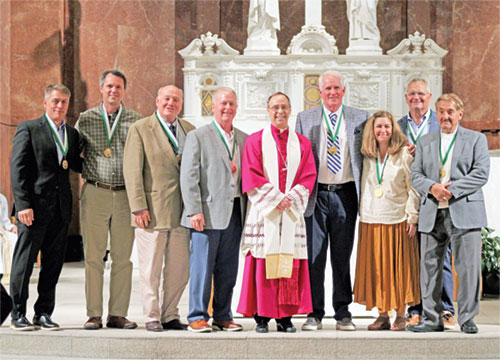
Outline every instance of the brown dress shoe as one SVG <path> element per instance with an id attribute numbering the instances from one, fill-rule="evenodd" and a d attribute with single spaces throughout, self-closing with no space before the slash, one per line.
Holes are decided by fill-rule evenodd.
<path id="1" fill-rule="evenodd" d="M 129 329 L 133 329 L 137 328 L 137 323 L 131 321 L 121 316 L 108 316 L 106 326 L 109 328 Z"/>
<path id="2" fill-rule="evenodd" d="M 443 311 L 441 315 L 441 316 L 445 330 L 453 330 L 455 327 L 455 323 L 454 318 L 452 313 L 448 311 Z"/>
<path id="3" fill-rule="evenodd" d="M 86 323 L 84 325 L 84 329 L 87 330 L 96 330 L 102 328 L 102 320 L 100 316 L 96 317 L 90 317 Z"/>
<path id="4" fill-rule="evenodd" d="M 389 317 L 385 317 L 379 316 L 375 321 L 375 322 L 369 325 L 368 326 L 368 330 L 372 330 L 376 331 L 381 330 L 389 330 L 391 327 Z"/>
<path id="5" fill-rule="evenodd" d="M 406 317 L 406 325 L 415 325 L 419 324 L 421 317 L 420 315 L 412 313 L 408 313 Z"/>
<path id="6" fill-rule="evenodd" d="M 394 331 L 404 331 L 406 327 L 406 322 L 404 317 L 402 316 L 397 316 L 391 327 L 391 330 Z"/>
<path id="7" fill-rule="evenodd" d="M 151 322 L 146 322 L 145 325 L 147 331 L 158 332 L 159 332 L 163 331 L 163 327 L 159 321 L 149 321 Z"/>
<path id="8" fill-rule="evenodd" d="M 242 325 L 236 323 L 232 320 L 228 320 L 216 321 L 214 320 L 212 323 L 212 327 L 216 329 L 216 330 L 227 331 L 231 332 L 242 331 L 243 329 Z"/>
<path id="9" fill-rule="evenodd" d="M 200 319 L 189 323 L 188 330 L 194 332 L 202 333 L 203 332 L 210 332 L 213 330 L 212 329 L 207 322 L 203 319 Z"/>

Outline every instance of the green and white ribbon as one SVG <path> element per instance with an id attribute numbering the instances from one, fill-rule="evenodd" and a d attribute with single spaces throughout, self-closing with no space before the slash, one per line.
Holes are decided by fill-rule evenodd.
<path id="1" fill-rule="evenodd" d="M 335 143 L 336 138 L 337 138 L 341 123 L 343 115 L 343 104 L 342 106 L 341 113 L 338 121 L 336 125 L 335 134 L 333 134 L 333 131 L 331 127 L 331 123 L 327 116 L 323 104 L 323 111 L 322 111 L 325 122 L 329 131 L 330 135 L 332 138 L 332 143 Z"/>
<path id="2" fill-rule="evenodd" d="M 236 140 L 236 136 L 233 137 L 233 144 L 232 151 L 229 150 L 229 145 L 225 137 L 223 136 L 222 131 L 223 131 L 215 121 L 214 119 L 213 124 L 220 136 L 222 140 L 228 154 L 230 160 L 232 161 L 234 157 L 236 146 L 237 141 Z"/>
<path id="3" fill-rule="evenodd" d="M 375 160 L 376 162 L 377 178 L 378 184 L 380 185 L 382 181 L 384 172 L 388 158 L 388 154 L 386 153 L 383 163 L 382 169 L 381 172 L 379 168 L 379 164 L 378 160 L 379 156 L 377 153 Z"/>
<path id="4" fill-rule="evenodd" d="M 161 117 L 156 110 L 155 114 L 159 122 L 165 133 L 170 140 L 174 148 L 176 155 L 179 151 L 179 145 L 178 141 L 172 132 L 169 127 Z"/>
<path id="5" fill-rule="evenodd" d="M 63 155 L 63 159 L 67 154 L 69 149 L 69 145 L 67 135 L 67 131 L 65 127 L 64 130 L 64 140 L 63 142 L 61 138 L 54 122 L 50 119 L 46 113 L 45 112 L 45 117 L 48 123 L 52 133 L 57 145 L 61 151 Z"/>
<path id="6" fill-rule="evenodd" d="M 120 119 L 122 113 L 123 107 L 123 105 L 120 105 L 120 108 L 112 127 L 110 127 L 109 120 L 107 115 L 108 115 L 105 109 L 104 105 L 103 104 L 102 118 L 103 118 L 106 135 L 106 137 L 108 145 L 110 145 Z"/>

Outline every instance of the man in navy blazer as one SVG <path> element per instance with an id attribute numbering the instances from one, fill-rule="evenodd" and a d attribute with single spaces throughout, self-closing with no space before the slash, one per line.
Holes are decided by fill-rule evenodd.
<path id="1" fill-rule="evenodd" d="M 10 290 L 13 303 L 11 329 L 24 331 L 32 330 L 36 327 L 45 330 L 59 330 L 59 325 L 52 321 L 51 317 L 55 304 L 55 288 L 63 265 L 67 241 L 68 226 L 71 219 L 72 205 L 72 197 L 69 176 L 69 168 L 80 173 L 82 168 L 82 161 L 80 157 L 79 134 L 74 128 L 64 122 L 69 105 L 70 90 L 62 84 L 51 84 L 45 90 L 44 107 L 46 111 L 44 115 L 37 119 L 20 123 L 14 138 L 11 159 L 11 179 L 18 223 L 18 238 L 13 255 Z M 38 284 L 38 298 L 34 306 L 35 313 L 32 324 L 26 317 L 26 305 L 28 297 L 29 281 L 37 255 L 41 251 L 41 267 Z"/>
<path id="2" fill-rule="evenodd" d="M 490 164 L 486 137 L 482 134 L 459 126 L 459 121 L 463 118 L 464 106 L 462 101 L 456 94 L 444 94 L 436 102 L 437 117 L 441 128 L 441 132 L 434 132 L 424 136 L 417 143 L 415 159 L 411 167 L 413 187 L 421 194 L 421 199 L 418 229 L 421 233 L 421 284 L 423 311 L 423 319 L 418 325 L 408 325 L 407 329 L 416 332 L 444 331 L 444 326 L 440 315 L 443 309 L 441 298 L 442 266 L 447 247 L 451 243 L 457 272 L 459 279 L 458 306 L 458 320 L 462 332 L 470 334 L 479 332 L 474 320 L 479 311 L 481 268 L 481 227 L 487 226 L 487 219 L 482 188 L 488 180 Z"/>
<path id="3" fill-rule="evenodd" d="M 350 276 L 350 257 L 352 252 L 356 219 L 358 211 L 362 165 L 361 145 L 363 127 L 369 116 L 368 112 L 342 105 L 345 88 L 342 75 L 335 71 L 327 71 L 319 78 L 321 98 L 323 102 L 322 106 L 299 113 L 296 124 L 296 131 L 310 139 L 318 173 L 317 182 L 310 197 L 305 214 L 308 254 L 313 310 L 302 327 L 303 330 L 317 330 L 322 328 L 321 321 L 325 314 L 324 305 L 324 286 L 327 249 L 330 244 L 330 258 L 333 276 L 333 305 L 337 322 L 336 326 L 337 330 L 356 330 L 348 307 L 352 302 L 352 290 Z"/>
<path id="4" fill-rule="evenodd" d="M 406 102 L 409 108 L 409 113 L 403 117 L 398 122 L 399 126 L 408 139 L 408 148 L 413 157 L 415 154 L 415 147 L 417 142 L 420 137 L 429 133 L 440 130 L 439 123 L 435 112 L 430 109 L 430 104 L 432 95 L 429 83 L 424 78 L 413 78 L 408 84 L 407 91 L 405 95 Z M 453 275 L 451 261 L 451 245 L 447 249 L 443 269 L 443 289 L 442 296 L 443 308 L 442 317 L 445 328 L 450 330 L 454 328 L 455 324 L 454 319 L 455 311 L 453 303 L 453 296 L 454 290 Z M 422 310 L 422 303 L 408 307 L 406 325 L 417 325 L 420 321 Z M 420 247 L 420 233 L 418 236 Z"/>

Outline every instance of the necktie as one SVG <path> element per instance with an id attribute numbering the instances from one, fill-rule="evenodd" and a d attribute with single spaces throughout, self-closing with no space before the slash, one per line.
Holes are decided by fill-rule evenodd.
<path id="1" fill-rule="evenodd" d="M 170 129 L 174 137 L 176 137 L 176 132 L 175 125 L 173 124 L 169 124 Z"/>
<path id="2" fill-rule="evenodd" d="M 337 115 L 333 113 L 330 113 L 329 118 L 331 123 L 331 127 L 332 131 L 328 133 L 327 140 L 327 166 L 330 171 L 334 174 L 336 174 L 340 171 L 341 167 L 341 162 L 340 145 L 338 136 L 336 137 L 335 142 L 333 142 L 332 133 L 335 134 L 336 130 Z"/>

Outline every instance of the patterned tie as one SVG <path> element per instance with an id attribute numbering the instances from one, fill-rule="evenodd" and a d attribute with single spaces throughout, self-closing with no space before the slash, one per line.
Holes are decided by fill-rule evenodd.
<path id="1" fill-rule="evenodd" d="M 339 138 L 338 135 L 334 143 L 330 131 L 327 137 L 327 164 L 328 168 L 333 174 L 337 174 L 341 168 L 341 159 Z M 335 128 L 337 120 L 337 115 L 331 112 L 329 116 L 331 123 L 331 128 L 334 135 L 336 130 Z M 332 144 L 334 149 L 338 150 L 334 153 L 329 150 L 332 149 Z"/>
<path id="2" fill-rule="evenodd" d="M 173 135 L 173 136 L 177 138 L 176 135 L 176 129 L 174 124 L 170 124 L 169 126 L 171 131 Z"/>

